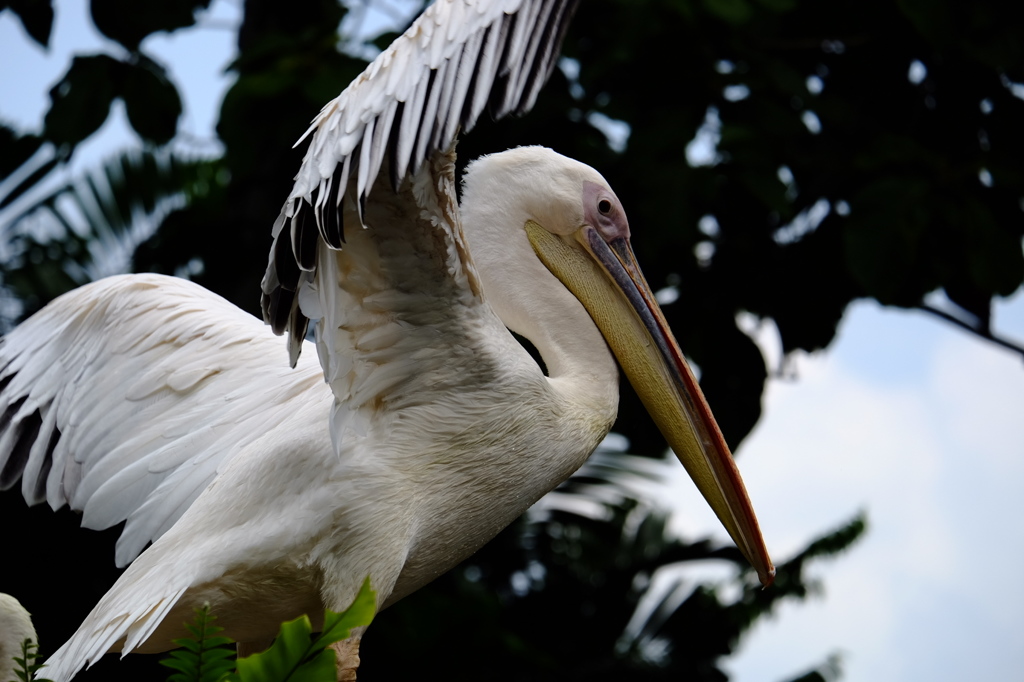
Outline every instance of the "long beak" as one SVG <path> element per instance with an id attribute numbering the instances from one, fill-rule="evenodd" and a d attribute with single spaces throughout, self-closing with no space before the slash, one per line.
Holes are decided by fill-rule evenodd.
<path id="1" fill-rule="evenodd" d="M 765 586 L 773 582 L 775 570 L 765 546 L 753 508 L 740 475 L 712 413 L 639 268 L 628 241 L 622 237 L 607 243 L 591 226 L 585 226 L 566 239 L 553 234 L 531 220 L 526 223 L 526 232 L 539 258 L 580 301 L 589 312 L 637 393 L 676 455 Z"/>

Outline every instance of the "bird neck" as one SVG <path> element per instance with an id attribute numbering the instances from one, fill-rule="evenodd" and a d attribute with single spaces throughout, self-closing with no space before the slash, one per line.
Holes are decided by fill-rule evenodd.
<path id="1" fill-rule="evenodd" d="M 529 340 L 537 349 L 546 367 L 548 380 L 552 387 L 572 404 L 586 409 L 610 427 L 617 411 L 618 395 L 618 373 L 615 361 L 602 335 L 581 303 L 543 264 L 535 254 L 525 231 L 525 223 L 532 217 L 512 193 L 501 193 L 496 186 L 489 192 L 486 183 L 473 183 L 467 177 L 461 210 L 464 234 L 479 275 L 485 299 L 506 327 Z"/>

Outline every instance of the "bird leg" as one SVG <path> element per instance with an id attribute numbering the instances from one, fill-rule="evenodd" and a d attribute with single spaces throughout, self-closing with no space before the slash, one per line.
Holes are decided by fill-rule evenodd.
<path id="1" fill-rule="evenodd" d="M 354 628 L 351 636 L 347 639 L 328 645 L 334 650 L 336 655 L 337 677 L 338 682 L 354 682 L 360 661 L 358 650 L 364 628 Z"/>

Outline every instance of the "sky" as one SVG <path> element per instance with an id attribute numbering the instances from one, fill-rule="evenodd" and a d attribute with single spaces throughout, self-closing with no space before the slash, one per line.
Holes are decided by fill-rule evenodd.
<path id="1" fill-rule="evenodd" d="M 855 304 L 844 319 L 837 341 L 827 352 L 796 358 L 796 380 L 772 380 L 765 399 L 766 415 L 736 453 L 770 548 L 783 561 L 811 538 L 864 510 L 869 532 L 845 554 L 818 565 L 825 593 L 809 602 L 786 606 L 776 618 L 760 623 L 730 665 L 738 680 L 779 680 L 801 662 L 812 663 L 838 652 L 847 681 L 1017 679 L 1024 664 L 1024 595 L 1016 587 L 1016 572 L 1024 561 L 1024 536 L 1020 531 L 1024 502 L 1018 488 L 1024 479 L 1024 418 L 1024 363 L 1020 357 L 920 313 L 890 310 L 867 301 Z M 1024 340 L 1024 295 L 997 309 L 996 326 L 1003 334 Z M 762 330 L 762 347 L 771 348 L 773 330 Z"/>
<path id="2" fill-rule="evenodd" d="M 1024 480 L 1024 418 L 1024 362 L 1021 357 L 919 312 L 899 311 L 864 300 L 851 306 L 830 349 L 788 359 L 783 377 L 769 381 L 763 418 L 736 454 L 772 554 L 780 563 L 821 534 L 865 511 L 869 532 L 845 555 L 816 563 L 811 573 L 819 578 L 823 589 L 806 602 L 787 604 L 755 627 L 726 667 L 737 682 L 784 680 L 838 653 L 844 681 L 869 682 L 908 680 L 1017 679 L 1024 668 L 1024 592 L 1016 588 L 1016 570 L 1024 564 L 1024 496 L 1017 491 Z M 0 119 L 35 130 L 48 104 L 47 91 L 65 70 L 70 54 L 117 49 L 92 30 L 84 0 L 58 0 L 56 26 L 49 55 L 29 42 L 11 12 L 0 12 Z M 147 39 L 143 47 L 170 67 L 187 106 L 182 124 L 193 150 L 217 151 L 212 129 L 222 95 L 229 84 L 223 70 L 231 59 L 238 4 L 217 0 L 200 29 Z M 661 495 L 675 507 L 674 527 L 688 535 L 727 537 L 680 467 Z M 120 106 L 101 133 L 78 151 L 74 173 L 120 148 L 131 135 Z M 1024 343 L 1024 295 L 998 304 L 993 325 L 1000 334 Z M 771 368 L 780 369 L 778 334 L 772 325 L 743 317 L 740 325 L 757 340 Z"/>

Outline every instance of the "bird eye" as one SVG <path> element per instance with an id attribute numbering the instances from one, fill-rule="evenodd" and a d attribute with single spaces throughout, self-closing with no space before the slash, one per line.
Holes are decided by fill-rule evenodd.
<path id="1" fill-rule="evenodd" d="M 611 203 L 606 199 L 601 199 L 598 204 L 598 209 L 601 214 L 606 215 L 611 211 Z"/>

